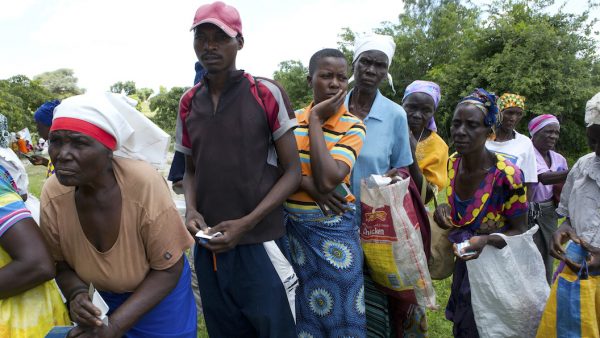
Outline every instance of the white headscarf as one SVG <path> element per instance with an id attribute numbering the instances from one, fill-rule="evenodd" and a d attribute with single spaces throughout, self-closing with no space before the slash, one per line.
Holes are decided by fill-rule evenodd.
<path id="1" fill-rule="evenodd" d="M 595 124 L 600 125 L 600 92 L 595 95 L 588 101 L 586 105 L 585 116 L 585 121 L 587 128 Z"/>
<path id="2" fill-rule="evenodd" d="M 152 122 L 140 112 L 134 108 L 137 102 L 122 94 L 106 93 L 88 93 L 81 95 L 73 96 L 63 100 L 54 110 L 53 121 L 59 118 L 71 118 L 85 121 L 98 127 L 115 138 L 116 144 L 114 155 L 129 158 L 147 161 L 157 168 L 161 168 L 165 165 L 170 136 Z"/>
<path id="3" fill-rule="evenodd" d="M 396 46 L 392 36 L 376 34 L 375 33 L 371 33 L 356 37 L 354 48 L 353 64 L 363 52 L 371 50 L 377 50 L 383 52 L 388 58 L 388 70 L 389 70 L 394 54 Z M 393 92 L 396 93 L 393 84 L 393 80 L 391 75 L 388 71 L 387 77 Z M 354 77 L 349 80 L 352 81 Z"/>

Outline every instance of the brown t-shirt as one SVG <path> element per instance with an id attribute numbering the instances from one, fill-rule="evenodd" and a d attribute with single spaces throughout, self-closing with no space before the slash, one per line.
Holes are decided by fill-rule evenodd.
<path id="1" fill-rule="evenodd" d="M 122 204 L 120 231 L 117 239 L 112 248 L 105 252 L 100 252 L 89 242 L 80 225 L 74 197 L 75 187 L 62 186 L 55 176 L 50 177 L 43 188 L 41 199 L 41 211 L 40 226 L 54 259 L 67 262 L 85 283 L 91 282 L 100 290 L 118 293 L 134 291 L 145 278 L 150 269 L 161 270 L 169 268 L 179 260 L 185 250 L 195 242 L 187 231 L 173 202 L 166 182 L 162 176 L 146 162 L 116 157 L 113 161 L 115 176 L 121 190 Z"/>

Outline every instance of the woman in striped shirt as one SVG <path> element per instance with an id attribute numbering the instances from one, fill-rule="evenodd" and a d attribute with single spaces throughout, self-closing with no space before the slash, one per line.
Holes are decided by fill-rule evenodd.
<path id="1" fill-rule="evenodd" d="M 287 226 L 290 252 L 292 263 L 300 281 L 296 296 L 297 302 L 297 326 L 299 336 L 321 337 L 326 336 L 344 336 L 363 337 L 366 333 L 366 326 L 362 269 L 362 255 L 354 205 L 355 198 L 348 189 L 351 171 L 365 138 L 365 127 L 361 121 L 346 110 L 344 103 L 348 81 L 348 64 L 341 52 L 334 49 L 324 49 L 314 54 L 310 60 L 308 82 L 313 91 L 313 102 L 307 107 L 296 112 L 298 123 L 295 133 L 303 175 L 300 189 L 289 197 L 286 203 Z"/>

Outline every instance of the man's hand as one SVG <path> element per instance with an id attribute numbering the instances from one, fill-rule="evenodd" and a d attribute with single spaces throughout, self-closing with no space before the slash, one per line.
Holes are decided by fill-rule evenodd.
<path id="1" fill-rule="evenodd" d="M 600 248 L 597 248 L 584 241 L 581 239 L 579 239 L 579 244 L 586 250 L 588 254 L 587 260 L 588 271 L 596 273 L 600 273 Z M 565 258 L 564 261 L 567 266 L 574 272 L 576 273 L 582 269 L 582 265 L 567 258 Z"/>
<path id="2" fill-rule="evenodd" d="M 253 225 L 246 217 L 243 217 L 238 219 L 225 221 L 221 222 L 215 226 L 205 231 L 208 235 L 212 235 L 218 232 L 222 233 L 222 236 L 215 237 L 209 240 L 205 243 L 200 243 L 205 247 L 215 253 L 222 253 L 235 248 L 242 238 L 245 233 L 251 229 Z"/>
<path id="3" fill-rule="evenodd" d="M 26 158 L 34 165 L 40 165 L 47 166 L 49 162 L 49 160 L 41 156 L 37 155 L 33 155 Z"/>
<path id="4" fill-rule="evenodd" d="M 185 223 L 187 229 L 194 238 L 196 234 L 199 230 L 207 231 L 208 227 L 203 217 L 196 209 L 186 208 Z"/>
<path id="5" fill-rule="evenodd" d="M 440 204 L 436 209 L 433 216 L 435 223 L 442 229 L 446 230 L 452 228 L 451 208 L 448 204 Z"/>
<path id="6" fill-rule="evenodd" d="M 569 239 L 575 241 L 573 242 L 579 243 L 580 241 L 574 230 L 570 225 L 565 222 L 555 231 L 552 237 L 550 248 L 550 255 L 557 259 L 564 261 L 566 260 L 565 253 L 563 246 Z"/>
<path id="7" fill-rule="evenodd" d="M 580 240 L 580 245 L 589 253 L 588 262 L 588 270 L 591 272 L 596 273 L 600 273 L 600 248 L 595 247 L 591 245 L 583 240 Z"/>

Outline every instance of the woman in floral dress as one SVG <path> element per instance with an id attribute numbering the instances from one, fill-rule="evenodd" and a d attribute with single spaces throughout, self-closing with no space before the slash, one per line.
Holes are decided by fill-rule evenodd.
<path id="1" fill-rule="evenodd" d="M 435 210 L 434 219 L 441 228 L 453 228 L 448 239 L 455 244 L 455 254 L 458 258 L 455 266 L 450 296 L 446 311 L 446 318 L 453 322 L 453 337 L 479 337 L 471 303 L 471 293 L 466 261 L 478 258 L 486 244 L 502 249 L 506 244 L 503 239 L 493 233 L 501 232 L 509 236 L 519 234 L 527 229 L 527 202 L 522 171 L 503 156 L 486 149 L 485 142 L 493 132 L 497 114 L 496 97 L 482 89 L 477 90 L 457 104 L 451 124 L 451 135 L 458 155 L 451 157 L 448 163 L 448 176 L 451 182 L 447 188 L 448 204 L 442 204 Z M 458 253 L 456 244 L 468 240 L 469 244 Z"/>

